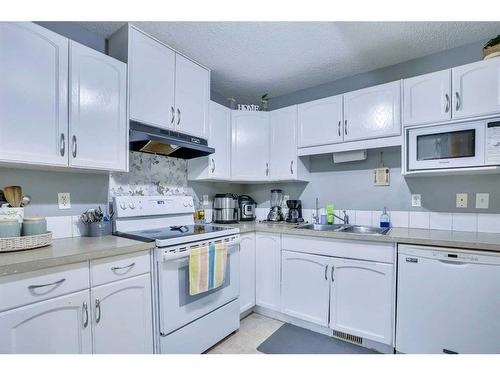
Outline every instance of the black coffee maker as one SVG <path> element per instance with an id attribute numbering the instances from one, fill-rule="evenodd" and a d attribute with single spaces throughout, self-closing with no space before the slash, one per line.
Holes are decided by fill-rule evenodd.
<path id="1" fill-rule="evenodd" d="M 286 202 L 288 209 L 288 213 L 286 218 L 286 222 L 291 223 L 300 223 L 304 221 L 302 217 L 302 212 L 301 201 L 299 200 L 287 200 Z"/>

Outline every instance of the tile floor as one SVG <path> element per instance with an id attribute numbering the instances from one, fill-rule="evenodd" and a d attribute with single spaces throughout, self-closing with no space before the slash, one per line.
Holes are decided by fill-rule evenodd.
<path id="1" fill-rule="evenodd" d="M 279 328 L 284 324 L 283 322 L 254 313 L 241 320 L 240 329 L 207 351 L 207 354 L 263 354 L 256 350 L 258 346 L 270 336 Z"/>

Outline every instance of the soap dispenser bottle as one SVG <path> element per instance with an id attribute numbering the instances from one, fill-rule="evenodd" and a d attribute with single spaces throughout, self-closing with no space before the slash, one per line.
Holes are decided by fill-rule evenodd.
<path id="1" fill-rule="evenodd" d="M 387 208 L 385 206 L 382 215 L 381 213 L 380 220 L 380 227 L 383 228 L 390 228 L 390 217 L 387 212 Z"/>
<path id="2" fill-rule="evenodd" d="M 334 205 L 332 204 L 328 204 L 326 207 L 327 223 L 328 225 L 332 225 L 334 222 Z"/>

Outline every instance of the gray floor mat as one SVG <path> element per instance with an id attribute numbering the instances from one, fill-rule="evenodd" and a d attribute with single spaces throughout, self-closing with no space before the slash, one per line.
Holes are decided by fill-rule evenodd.
<path id="1" fill-rule="evenodd" d="M 260 345 L 257 350 L 266 354 L 378 354 L 378 352 L 346 342 L 334 338 L 286 323 L 282 326 Z"/>

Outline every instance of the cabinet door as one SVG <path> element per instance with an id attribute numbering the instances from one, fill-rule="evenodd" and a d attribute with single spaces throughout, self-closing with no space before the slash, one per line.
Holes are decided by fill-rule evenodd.
<path id="1" fill-rule="evenodd" d="M 430 123 L 449 120 L 451 119 L 451 70 L 448 69 L 403 80 L 403 119 L 404 125 L 413 125 Z"/>
<path id="2" fill-rule="evenodd" d="M 269 112 L 239 111 L 232 111 L 232 148 L 231 161 L 232 179 L 246 181 L 264 181 L 269 179 Z"/>
<path id="3" fill-rule="evenodd" d="M 231 135 L 231 110 L 221 105 L 214 102 L 210 102 L 209 129 L 209 145 L 216 150 L 214 154 L 209 155 L 209 174 L 212 178 L 223 179 L 230 179 L 230 167 Z"/>
<path id="4" fill-rule="evenodd" d="M 349 141 L 390 136 L 401 135 L 400 93 L 400 81 L 396 81 L 389 83 L 351 92 L 344 94 L 344 141 Z"/>
<path id="5" fill-rule="evenodd" d="M 392 344 L 392 331 L 394 315 L 393 271 L 393 264 L 388 264 L 337 258 L 332 258 L 333 276 L 331 291 L 330 326 L 334 330 L 358 336 L 386 344 Z"/>
<path id="6" fill-rule="evenodd" d="M 97 169 L 126 171 L 127 167 L 128 146 L 127 142 L 128 124 L 126 110 L 126 64 L 78 43 L 71 41 L 70 46 L 70 144 L 70 166 Z"/>
<path id="7" fill-rule="evenodd" d="M 67 93 L 68 81 L 68 39 L 35 24 L 26 22 L 1 22 L 0 27 L 0 44 L 2 51 L 0 58 L 0 161 L 61 166 L 68 166 L 68 97 Z"/>
<path id="8" fill-rule="evenodd" d="M 153 354 L 151 282 L 149 273 L 104 285 L 92 288 L 94 339 L 94 353 L 103 354 L 107 353 L 134 354 Z"/>
<path id="9" fill-rule="evenodd" d="M 499 59 L 493 58 L 486 60 L 461 66 L 452 69 L 452 102 L 453 118 L 460 118 L 478 116 L 500 113 L 500 63 Z"/>
<path id="10" fill-rule="evenodd" d="M 159 42 L 130 26 L 129 33 L 129 52 L 128 63 L 129 85 L 129 112 L 130 119 L 162 128 L 174 129 L 175 104 L 174 99 L 175 75 L 175 52 Z"/>
<path id="11" fill-rule="evenodd" d="M 329 266 L 330 258 L 327 257 L 288 251 L 282 251 L 282 293 L 281 300 L 283 313 L 326 327 L 328 327 L 329 313 L 330 287 Z"/>
<path id="12" fill-rule="evenodd" d="M 240 303 L 240 314 L 255 306 L 255 287 L 256 289 L 255 280 L 255 266 L 256 258 L 255 254 L 256 242 L 254 233 L 246 234 L 241 236 L 240 251 L 240 295 L 239 299 Z"/>
<path id="13" fill-rule="evenodd" d="M 297 178 L 297 106 L 291 106 L 270 112 L 270 180 L 292 180 Z"/>
<path id="14" fill-rule="evenodd" d="M 281 278 L 280 273 L 280 260 L 281 244 L 280 235 L 257 233 L 256 236 L 256 305 L 275 310 L 280 310 L 280 282 Z"/>
<path id="15" fill-rule="evenodd" d="M 176 131 L 204 138 L 207 138 L 208 128 L 210 89 L 210 72 L 206 69 L 200 66 L 188 59 L 176 53 L 175 95 L 176 115 Z"/>
<path id="16" fill-rule="evenodd" d="M 0 313 L 0 353 L 13 354 L 71 354 L 92 353 L 92 348 L 89 295 L 88 290 L 32 304 Z"/>
<path id="17" fill-rule="evenodd" d="M 304 147 L 322 145 L 342 142 L 343 138 L 343 126 L 342 122 L 343 118 L 343 100 L 342 95 L 340 95 L 300 104 L 298 106 L 298 147 Z"/>

